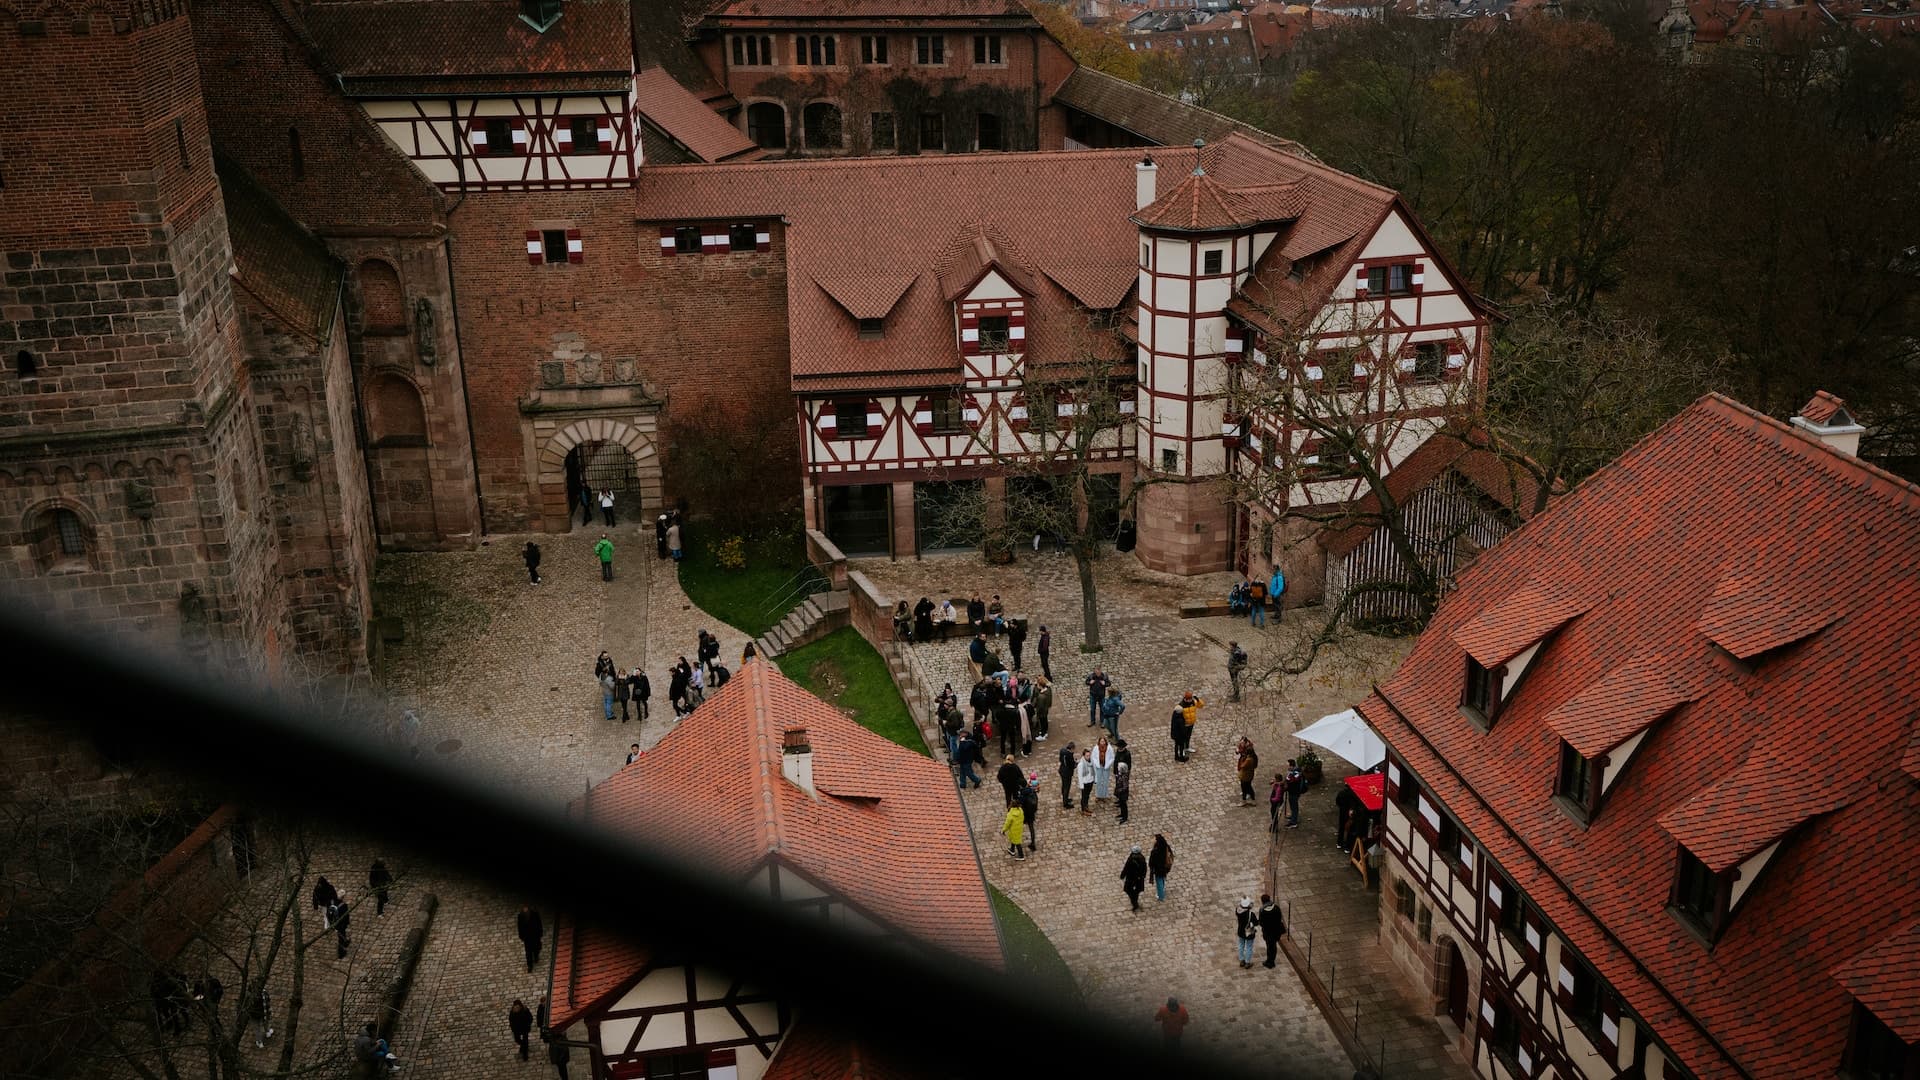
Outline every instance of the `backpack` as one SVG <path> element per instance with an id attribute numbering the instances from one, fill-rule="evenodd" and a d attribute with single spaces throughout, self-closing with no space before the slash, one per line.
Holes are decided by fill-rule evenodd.
<path id="1" fill-rule="evenodd" d="M 1308 786 L 1303 774 L 1297 773 L 1294 776 L 1290 777 L 1288 786 L 1291 793 L 1298 795 L 1305 793 Z"/>

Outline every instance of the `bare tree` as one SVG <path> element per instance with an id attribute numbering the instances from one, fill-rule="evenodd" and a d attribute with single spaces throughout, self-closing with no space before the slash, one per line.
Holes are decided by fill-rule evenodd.
<path id="1" fill-rule="evenodd" d="M 1005 557 L 1017 546 L 1039 537 L 1039 544 L 1062 546 L 1074 558 L 1081 595 L 1084 650 L 1092 652 L 1103 649 L 1094 563 L 1127 509 L 1153 479 L 1142 475 L 1129 485 L 1125 478 L 1135 443 L 1135 384 L 1125 342 L 1105 321 L 1089 318 L 1066 358 L 1054 362 L 1026 361 L 1019 370 L 1022 385 L 999 418 L 987 417 L 971 439 L 972 448 L 990 458 L 1005 490 L 996 499 L 982 487 L 961 493 L 939 509 L 931 537 L 936 544 L 982 544 L 988 558 Z"/>
<path id="2" fill-rule="evenodd" d="M 1529 478 L 1534 493 L 1530 513 L 1544 511 L 1550 498 L 1586 477 L 1683 409 L 1691 400 L 1720 382 L 1723 364 L 1693 348 L 1664 344 L 1649 321 L 1578 310 L 1546 300 L 1516 315 L 1497 338 L 1483 422 L 1460 433 L 1478 448 L 1493 452 Z"/>

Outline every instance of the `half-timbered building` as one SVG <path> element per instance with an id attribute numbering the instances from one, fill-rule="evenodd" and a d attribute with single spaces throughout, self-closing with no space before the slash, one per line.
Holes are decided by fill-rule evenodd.
<path id="1" fill-rule="evenodd" d="M 570 812 L 585 825 L 635 834 L 834 925 L 923 943 L 997 969 L 1004 964 L 998 928 L 957 793 L 945 767 L 865 729 L 788 680 L 769 663 L 751 663 L 649 751 L 573 804 Z M 549 999 L 552 1035 L 587 1047 L 594 1077 L 705 1076 L 738 1080 L 812 1075 L 801 1065 L 848 1051 L 842 1040 L 805 1039 L 805 1003 L 781 1001 L 701 962 L 699 942 L 645 941 L 647 931 L 582 925 L 563 914 L 557 928 Z"/>
<path id="2" fill-rule="evenodd" d="M 1789 426 L 1709 395 L 1529 522 L 1470 568 L 1406 661 L 1359 709 L 1388 744 L 1381 928 L 1400 973 L 1425 993 L 1480 1075 L 1491 1077 L 1913 1077 L 1920 1064 L 1920 813 L 1920 655 L 1910 645 L 1920 628 L 1920 489 L 1853 457 L 1859 431 L 1837 399 L 1821 394 Z"/>

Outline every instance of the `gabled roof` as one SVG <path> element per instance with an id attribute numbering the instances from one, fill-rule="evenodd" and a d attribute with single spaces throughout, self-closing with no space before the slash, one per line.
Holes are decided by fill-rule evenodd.
<path id="1" fill-rule="evenodd" d="M 972 223 L 949 244 L 935 271 L 943 293 L 948 302 L 957 300 L 981 281 L 989 271 L 997 272 L 1025 296 L 1033 296 L 1037 290 L 1034 280 L 1014 246 L 989 222 Z"/>
<path id="2" fill-rule="evenodd" d="M 1584 757 L 1593 758 L 1608 752 L 1689 698 L 1689 691 L 1678 678 L 1677 666 L 1671 657 L 1656 653 L 1638 657 L 1607 673 L 1545 717 L 1545 723 Z"/>
<path id="3" fill-rule="evenodd" d="M 1128 81 L 1083 66 L 1076 68 L 1054 95 L 1054 101 L 1128 131 L 1156 145 L 1166 147 L 1189 147 L 1196 138 L 1210 143 L 1224 140 L 1228 135 L 1239 134 L 1307 158 L 1313 157 L 1299 143 L 1278 137 L 1224 115 L 1179 101 Z"/>
<path id="4" fill-rule="evenodd" d="M 1531 581 L 1480 612 L 1470 621 L 1453 632 L 1454 639 L 1475 661 L 1488 668 L 1498 667 L 1562 626 L 1586 608 L 1580 600 L 1559 593 L 1550 586 Z"/>
<path id="5" fill-rule="evenodd" d="M 1439 433 L 1428 438 L 1384 477 L 1388 495 L 1398 504 L 1403 504 L 1418 492 L 1450 470 L 1519 521 L 1530 517 L 1538 489 L 1529 473 L 1501 455 L 1450 434 Z M 1354 503 L 1354 524 L 1336 532 L 1323 533 L 1319 542 L 1331 557 L 1343 558 L 1376 533 L 1379 527 L 1380 501 L 1371 490 Z M 1475 442 L 1489 438 L 1485 432 L 1472 433 Z"/>
<path id="6" fill-rule="evenodd" d="M 807 393 L 882 384 L 892 387 L 950 385 L 959 381 L 960 355 L 948 293 L 965 266 L 985 266 L 977 239 L 982 237 L 1027 296 L 1027 355 L 1033 363 L 1065 362 L 1086 353 L 1088 312 L 1107 312 L 1125 301 L 1138 270 L 1136 148 L 1050 152 L 760 161 L 644 168 L 636 182 L 635 202 L 647 223 L 784 218 L 789 364 L 795 391 Z M 1308 200 L 1300 221 L 1339 218 L 1377 222 L 1392 193 L 1251 138 L 1233 135 L 1206 148 L 1206 170 L 1218 183 L 1267 201 L 1292 186 Z M 849 274 L 910 283 L 893 303 L 885 338 L 861 339 L 847 303 Z M 1191 146 L 1153 151 L 1165 178 L 1190 172 L 1198 159 Z M 1313 205 L 1313 199 L 1365 202 L 1361 209 Z"/>
<path id="7" fill-rule="evenodd" d="M 664 132 L 706 162 L 723 161 L 761 153 L 755 143 L 688 91 L 663 68 L 649 67 L 634 76 L 635 107 Z"/>
<path id="8" fill-rule="evenodd" d="M 885 319 L 908 288 L 912 286 L 917 275 L 901 272 L 862 272 L 858 270 L 836 272 L 828 270 L 815 275 L 814 282 L 856 319 Z"/>
<path id="9" fill-rule="evenodd" d="M 343 265 L 320 240 L 294 220 L 246 171 L 223 155 L 215 155 L 215 165 L 226 210 L 226 221 L 239 281 L 248 293 L 294 332 L 320 343 L 329 339 L 339 307 Z"/>
<path id="10" fill-rule="evenodd" d="M 1799 411 L 1798 416 L 1817 424 L 1847 424 L 1852 422 L 1851 415 L 1846 408 L 1844 400 L 1824 390 L 1820 390 Z"/>
<path id="11" fill-rule="evenodd" d="M 626 766 L 572 805 L 571 813 L 585 825 L 630 833 L 655 848 L 697 862 L 718 875 L 744 881 L 769 862 L 791 869 L 884 925 L 922 944 L 996 966 L 1003 964 L 996 922 L 959 799 L 947 768 L 861 727 L 763 662 L 751 663 L 634 764 Z M 553 1024 L 561 1028 L 594 1008 L 625 979 L 611 976 L 623 963 L 629 977 L 645 958 L 617 936 L 591 926 L 573 927 L 563 913 L 559 925 L 572 935 L 555 955 Z M 792 728 L 805 728 L 811 748 L 815 794 L 810 794 L 782 776 L 782 736 Z"/>
<path id="12" fill-rule="evenodd" d="M 1920 488 L 1724 398 L 1709 394 L 1475 560 L 1403 664 L 1360 709 L 1390 747 L 1472 838 L 1695 1077 L 1829 1075 L 1841 1062 L 1853 999 L 1829 973 L 1920 919 L 1920 818 L 1920 779 L 1902 770 L 1911 751 L 1920 676 Z M 1669 677 L 1691 690 L 1635 754 L 1632 766 L 1583 828 L 1549 799 L 1561 739 L 1547 718 L 1622 667 L 1656 655 L 1669 660 Z M 1526 681 L 1484 733 L 1458 714 L 1464 651 L 1455 633 L 1537 581 L 1588 607 L 1535 658 Z M 1720 581 L 1761 564 L 1778 580 L 1811 582 L 1840 615 L 1821 632 L 1751 668 L 1729 663 L 1696 628 Z M 1669 825 L 1716 866 L 1783 840 L 1709 948 L 1666 911 L 1679 847 Z M 1803 829 L 1792 819 L 1812 811 L 1822 816 Z"/>
<path id="13" fill-rule="evenodd" d="M 505 86 L 535 90 L 623 90 L 632 70 L 628 6 L 623 0 L 566 0 L 561 17 L 542 33 L 521 20 L 519 0 L 326 0 L 299 6 L 300 15 L 323 54 L 341 76 L 348 94 L 450 92 L 496 92 Z"/>
<path id="14" fill-rule="evenodd" d="M 1898 1037 L 1909 1044 L 1920 1043 L 1920 921 L 1915 923 L 1864 950 L 1832 971 L 1833 977 L 1858 1001 L 1867 1008 Z"/>

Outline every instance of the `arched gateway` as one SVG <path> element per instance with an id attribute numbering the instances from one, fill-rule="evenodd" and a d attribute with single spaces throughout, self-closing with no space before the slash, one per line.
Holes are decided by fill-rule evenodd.
<path id="1" fill-rule="evenodd" d="M 564 532 L 581 523 L 580 510 L 569 498 L 584 481 L 596 491 L 605 486 L 614 489 L 620 524 L 637 523 L 643 514 L 656 513 L 662 502 L 661 463 L 654 441 L 654 417 L 649 414 L 630 421 L 606 418 L 583 419 L 561 425 L 543 438 L 538 430 L 537 486 L 543 528 L 550 532 Z M 594 506 L 594 517 L 597 523 L 600 511 Z"/>

